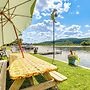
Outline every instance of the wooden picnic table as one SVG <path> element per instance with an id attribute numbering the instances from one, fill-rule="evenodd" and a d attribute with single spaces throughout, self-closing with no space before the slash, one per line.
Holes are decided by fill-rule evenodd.
<path id="1" fill-rule="evenodd" d="M 10 53 L 9 64 L 9 70 L 10 78 L 14 80 L 14 81 L 10 87 L 9 90 L 20 90 L 20 88 L 25 80 L 27 78 L 28 78 L 30 83 L 33 86 L 27 87 L 29 88 L 21 89 L 22 90 L 43 90 L 47 89 L 51 87 L 55 90 L 56 86 L 57 88 L 57 83 L 60 82 L 61 82 L 67 79 L 68 78 L 59 73 L 54 70 L 57 70 L 57 67 L 45 61 L 34 56 L 27 53 L 24 53 L 24 57 L 25 56 L 23 59 L 21 53 L 12 53 L 11 55 Z M 46 81 L 42 83 L 37 84 L 39 85 L 35 85 L 34 82 L 33 77 L 38 75 L 42 75 L 47 81 Z"/>
<path id="2" fill-rule="evenodd" d="M 21 86 L 26 78 L 30 78 L 30 82 L 32 83 L 32 86 L 27 88 L 21 90 L 42 90 L 52 87 L 56 85 L 56 81 L 51 77 L 49 72 L 54 71 L 58 68 L 57 67 L 49 63 L 34 56 L 27 53 L 24 53 L 25 57 L 23 59 L 22 56 L 20 53 L 13 53 L 11 54 L 10 55 L 9 66 L 9 70 L 10 78 L 14 80 L 13 84 L 10 86 L 9 90 L 19 90 Z M 44 76 L 48 81 L 37 85 L 34 85 L 34 81 L 32 77 L 33 76 L 40 75 L 40 74 Z"/>

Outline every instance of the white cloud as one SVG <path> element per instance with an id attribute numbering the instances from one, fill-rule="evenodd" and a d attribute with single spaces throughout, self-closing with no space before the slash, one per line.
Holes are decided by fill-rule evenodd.
<path id="1" fill-rule="evenodd" d="M 47 5 L 48 6 L 43 9 L 46 10 L 50 11 L 51 8 L 52 10 L 56 8 L 57 10 L 61 8 L 62 6 L 62 1 L 60 0 L 51 0 L 53 1 L 49 0 L 46 0 L 47 4 Z M 58 4 L 56 5 L 53 3 L 58 2 Z"/>
<path id="2" fill-rule="evenodd" d="M 67 38 L 72 37 L 79 37 L 83 34 L 82 33 L 80 30 L 81 26 L 77 25 L 72 25 L 68 27 L 67 27 L 63 25 L 62 24 L 62 28 L 61 32 L 58 32 L 58 39 L 61 38 L 65 38 L 69 37 Z"/>
<path id="3" fill-rule="evenodd" d="M 44 22 L 39 23 L 31 25 L 30 25 L 28 29 L 30 29 L 32 31 L 38 32 L 38 33 L 42 31 L 42 32 L 46 32 L 51 31 L 51 26 L 52 26 L 50 22 L 50 20 L 44 20 Z M 48 24 L 48 25 L 47 26 L 47 24 Z"/>
<path id="4" fill-rule="evenodd" d="M 90 32 L 90 30 L 87 31 Z"/>
<path id="5" fill-rule="evenodd" d="M 66 26 L 64 25 L 60 25 L 63 30 Z"/>
<path id="6" fill-rule="evenodd" d="M 31 43 L 40 42 L 47 41 L 51 41 L 52 39 L 53 34 L 52 33 L 52 25 L 49 24 L 47 27 L 47 25 L 50 21 L 49 19 L 48 21 L 46 20 L 45 19 L 43 23 L 40 23 L 32 25 L 29 27 L 27 32 L 23 34 L 23 37 L 24 41 Z M 79 38 L 83 37 L 83 38 L 85 37 L 89 37 L 90 35 L 90 30 L 89 30 L 85 33 L 84 34 L 81 30 L 80 31 L 81 27 L 80 25 L 73 25 L 69 26 L 61 25 L 60 22 L 57 22 L 56 26 L 55 27 L 55 41 L 56 39 L 67 38 Z"/>
<path id="7" fill-rule="evenodd" d="M 43 31 L 39 32 L 41 31 L 37 32 L 39 31 L 35 32 L 31 32 L 27 33 L 29 32 L 25 33 L 25 37 L 26 35 L 28 36 L 23 38 L 24 40 L 24 42 L 35 43 L 47 41 L 51 41 L 52 39 L 52 33 L 50 31 L 46 32 Z"/>
<path id="8" fill-rule="evenodd" d="M 40 19 L 43 17 L 41 15 L 45 16 L 49 16 L 51 13 L 53 9 L 57 9 L 58 11 L 58 17 L 63 18 L 65 18 L 61 15 L 63 11 L 64 12 L 68 12 L 70 8 L 71 3 L 69 3 L 69 0 L 65 0 L 62 4 L 62 0 L 51 0 L 53 1 L 49 0 L 37 0 L 37 1 L 34 14 L 36 17 L 36 19 Z M 63 5 L 64 3 L 64 7 L 62 7 Z M 67 1 L 67 2 L 66 3 L 66 1 Z M 56 3 L 56 4 L 55 5 L 55 3 Z"/>
<path id="9" fill-rule="evenodd" d="M 37 19 L 41 19 L 43 17 L 39 14 L 41 13 L 39 12 L 36 10 L 35 9 L 34 15 L 36 18 Z"/>
<path id="10" fill-rule="evenodd" d="M 88 32 L 84 34 L 84 37 L 89 37 L 90 39 L 90 32 Z"/>
<path id="11" fill-rule="evenodd" d="M 80 8 L 80 5 L 77 5 L 77 8 Z"/>
<path id="12" fill-rule="evenodd" d="M 55 25 L 58 26 L 60 25 L 60 22 L 56 22 Z"/>
<path id="13" fill-rule="evenodd" d="M 67 31 L 71 31 L 75 32 L 80 30 L 81 26 L 77 25 L 71 25 L 71 26 L 66 28 Z"/>
<path id="14" fill-rule="evenodd" d="M 39 11 L 43 10 L 46 6 L 47 8 L 47 1 L 45 0 L 37 0 L 36 6 L 36 10 Z"/>
<path id="15" fill-rule="evenodd" d="M 63 16 L 59 14 L 58 17 L 59 18 L 63 18 L 61 19 L 65 18 Z"/>
<path id="16" fill-rule="evenodd" d="M 47 19 L 46 20 L 45 18 L 44 23 L 48 24 L 52 23 L 52 21 Z"/>
<path id="17" fill-rule="evenodd" d="M 76 11 L 77 16 L 79 13 L 80 15 L 79 11 Z"/>
<path id="18" fill-rule="evenodd" d="M 41 12 L 41 15 L 46 16 L 50 16 L 50 14 L 48 13 L 43 12 L 42 14 Z"/>
<path id="19" fill-rule="evenodd" d="M 64 11 L 67 12 L 69 11 L 71 3 L 64 3 Z"/>
<path id="20" fill-rule="evenodd" d="M 90 25 L 85 25 L 86 28 L 89 28 L 90 26 Z"/>

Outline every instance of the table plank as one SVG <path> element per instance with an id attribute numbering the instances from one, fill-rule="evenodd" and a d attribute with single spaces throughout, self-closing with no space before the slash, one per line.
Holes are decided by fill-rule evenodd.
<path id="1" fill-rule="evenodd" d="M 49 63 L 42 60 L 27 53 L 24 54 L 25 58 L 22 58 L 21 54 L 19 53 L 12 53 L 10 56 L 10 68 L 9 69 L 10 75 L 12 79 L 23 78 L 29 77 L 41 74 L 43 73 L 52 71 L 57 69 L 57 67 Z"/>
<path id="2" fill-rule="evenodd" d="M 27 61 L 33 64 L 34 66 L 35 67 L 42 73 L 48 72 L 53 70 L 57 69 L 57 67 L 51 64 L 44 61 L 40 59 L 30 55 L 30 59 L 27 57 L 26 56 Z"/>
<path id="3" fill-rule="evenodd" d="M 18 59 L 13 62 L 10 66 L 9 71 L 11 79 L 23 78 L 21 77 L 25 78 L 26 77 L 31 77 L 33 75 L 37 75 L 41 72 L 39 70 L 32 65 L 27 62 L 27 59 L 26 61 L 24 57 L 23 59 Z"/>

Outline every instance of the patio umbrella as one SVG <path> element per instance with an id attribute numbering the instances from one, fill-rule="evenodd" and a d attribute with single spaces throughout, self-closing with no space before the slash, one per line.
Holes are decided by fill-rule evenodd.
<path id="1" fill-rule="evenodd" d="M 27 26 L 31 24 L 31 22 L 33 14 L 34 9 L 36 2 L 36 0 L 0 0 L 0 46 L 2 46 L 2 45 L 10 43 L 16 40 L 17 38 L 19 46 L 19 47 L 22 53 L 23 57 L 24 57 L 21 46 L 19 42 L 18 37 L 21 33 Z"/>

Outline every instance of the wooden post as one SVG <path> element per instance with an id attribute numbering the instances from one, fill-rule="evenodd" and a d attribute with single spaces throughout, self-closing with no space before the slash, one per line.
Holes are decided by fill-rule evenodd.
<path id="1" fill-rule="evenodd" d="M 30 85 L 34 85 L 33 77 L 31 77 L 29 78 L 30 82 Z"/>
<path id="2" fill-rule="evenodd" d="M 10 90 L 19 90 L 25 79 L 21 78 L 23 79 L 19 79 L 15 80 L 9 89 Z"/>
<path id="3" fill-rule="evenodd" d="M 46 80 L 52 80 L 53 78 L 54 77 L 50 77 L 52 76 L 48 73 L 45 73 L 43 74 Z M 54 87 L 51 88 L 54 90 L 56 89 L 57 85 L 56 83 Z"/>

